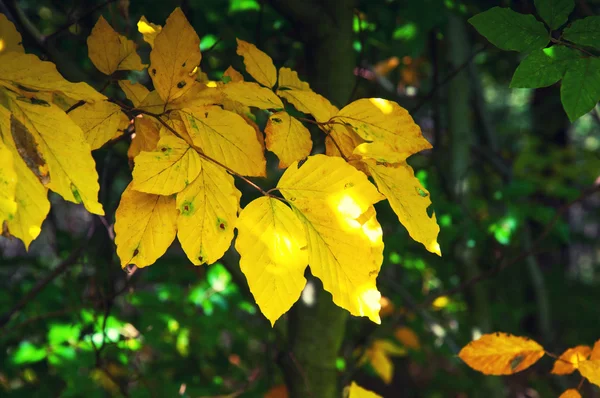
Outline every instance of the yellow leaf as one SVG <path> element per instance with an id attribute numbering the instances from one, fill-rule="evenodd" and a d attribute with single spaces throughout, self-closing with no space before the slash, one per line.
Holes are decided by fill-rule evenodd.
<path id="1" fill-rule="evenodd" d="M 3 221 L 12 220 L 17 210 L 17 204 L 15 200 L 15 194 L 17 182 L 17 174 L 15 168 L 13 156 L 9 148 L 3 142 L 3 140 L 0 140 L 0 227 L 5 222 Z"/>
<path id="2" fill-rule="evenodd" d="M 224 101 L 225 97 L 222 91 L 216 88 L 208 87 L 205 83 L 194 82 L 189 90 L 184 94 L 167 105 L 167 110 L 176 110 L 185 108 L 189 108 L 193 109 L 216 104 L 220 104 Z"/>
<path id="3" fill-rule="evenodd" d="M 305 158 L 310 154 L 312 147 L 312 142 L 310 133 L 306 127 L 299 121 L 285 112 L 278 112 L 270 116 L 265 128 L 266 140 L 266 147 L 277 155 L 280 160 L 279 165 L 280 168 L 285 168 L 294 162 Z"/>
<path id="4" fill-rule="evenodd" d="M 163 196 L 143 193 L 133 190 L 130 184 L 123 193 L 118 207 L 116 211 L 114 228 L 115 234 L 115 243 L 117 247 L 117 254 L 120 258 L 122 267 L 133 264 L 139 267 L 144 267 L 152 264 L 164 254 L 176 236 L 176 222 L 178 213 L 175 203 L 175 196 Z"/>
<path id="5" fill-rule="evenodd" d="M 392 208 L 413 239 L 423 244 L 428 251 L 441 255 L 440 247 L 437 241 L 439 230 L 435 215 L 429 216 L 427 210 L 431 203 L 429 192 L 422 187 L 419 181 L 414 175 L 412 168 L 404 162 L 395 166 L 383 165 L 369 159 L 365 162 L 380 191 L 388 200 Z"/>
<path id="6" fill-rule="evenodd" d="M 162 31 L 162 27 L 159 25 L 151 23 L 143 16 L 142 16 L 137 24 L 138 31 L 143 35 L 143 39 L 153 48 L 155 39 L 158 34 Z"/>
<path id="7" fill-rule="evenodd" d="M 407 327 L 398 327 L 395 332 L 394 335 L 398 341 L 399 341 L 406 347 L 415 350 L 420 350 L 420 342 L 419 338 L 415 332 L 411 329 Z"/>
<path id="8" fill-rule="evenodd" d="M 0 53 L 0 81 L 14 82 L 33 90 L 62 92 L 63 94 L 76 100 L 83 100 L 90 102 L 105 100 L 105 96 L 98 92 L 86 83 L 72 83 L 64 79 L 58 72 L 55 65 L 53 63 L 41 61 L 39 58 L 31 54 L 22 54 L 14 53 Z"/>
<path id="9" fill-rule="evenodd" d="M 283 109 L 284 106 L 280 98 L 275 95 L 272 91 L 253 82 L 229 82 L 221 87 L 222 91 L 229 100 L 235 101 L 247 106 L 251 106 L 261 109 Z"/>
<path id="10" fill-rule="evenodd" d="M 159 131 L 159 122 L 155 121 L 153 118 L 144 116 L 134 118 L 135 133 L 128 151 L 128 157 L 131 159 L 135 158 L 141 151 L 152 152 L 156 147 L 160 138 Z"/>
<path id="11" fill-rule="evenodd" d="M 568 389 L 561 394 L 559 398 L 581 398 L 581 394 L 579 393 L 577 389 Z"/>
<path id="12" fill-rule="evenodd" d="M 516 373 L 526 369 L 543 357 L 545 353 L 544 348 L 534 341 L 527 338 L 519 337 L 504 333 L 485 334 L 479 339 L 471 342 L 460 351 L 459 356 L 464 362 L 472 368 L 482 373 L 489 375 L 507 375 Z"/>
<path id="13" fill-rule="evenodd" d="M 87 40 L 89 58 L 99 71 L 107 75 L 111 75 L 118 70 L 143 70 L 145 67 L 136 51 L 136 45 L 132 40 L 128 40 L 125 36 L 119 35 L 101 15 Z"/>
<path id="14" fill-rule="evenodd" d="M 243 57 L 247 72 L 259 83 L 267 87 L 272 88 L 275 84 L 277 80 L 277 72 L 271 58 L 252 44 L 236 38 L 237 42 L 237 54 Z"/>
<path id="15" fill-rule="evenodd" d="M 326 148 L 326 154 L 330 156 L 337 156 L 356 160 L 361 159 L 361 157 L 353 153 L 355 148 L 359 145 L 366 142 L 348 126 L 337 124 L 319 126 L 328 134 L 325 140 Z"/>
<path id="16" fill-rule="evenodd" d="M 0 54 L 10 52 L 25 53 L 22 45 L 22 39 L 20 34 L 17 30 L 14 25 L 4 14 L 0 14 Z"/>
<path id="17" fill-rule="evenodd" d="M 301 90 L 310 90 L 309 84 L 299 79 L 297 72 L 289 68 L 283 67 L 279 69 L 278 87 L 281 88 L 285 87 L 286 88 L 293 88 Z"/>
<path id="18" fill-rule="evenodd" d="M 229 78 L 231 82 L 243 82 L 244 80 L 243 75 L 231 66 L 230 66 L 224 71 L 224 76 Z"/>
<path id="19" fill-rule="evenodd" d="M 0 134 L 3 142 L 10 151 L 12 156 L 14 169 L 17 177 L 17 182 L 15 190 L 15 200 L 17 204 L 17 210 L 13 217 L 7 221 L 6 225 L 10 234 L 20 239 L 24 242 L 26 249 L 28 249 L 31 242 L 38 236 L 41 231 L 41 226 L 48 213 L 50 208 L 50 204 L 47 198 L 47 190 L 21 157 L 17 149 L 11 133 L 11 116 L 8 110 L 0 106 Z"/>
<path id="20" fill-rule="evenodd" d="M 386 384 L 390 384 L 392 380 L 394 370 L 394 366 L 390 356 L 406 355 L 406 350 L 403 349 L 386 340 L 375 340 L 365 353 L 365 355 L 375 371 Z"/>
<path id="21" fill-rule="evenodd" d="M 555 362 L 551 373 L 560 375 L 569 374 L 578 368 L 580 362 L 587 360 L 591 352 L 591 348 L 589 346 L 582 345 L 567 349 Z"/>
<path id="22" fill-rule="evenodd" d="M 262 148 L 252 127 L 246 123 L 242 117 L 232 112 L 226 111 L 216 107 L 207 107 L 202 110 L 183 109 L 180 114 L 193 141 L 207 156 L 223 164 L 238 173 L 248 176 L 266 176 L 266 162 Z"/>
<path id="23" fill-rule="evenodd" d="M 82 203 L 89 212 L 100 215 L 104 214 L 102 206 L 98 201 L 99 184 L 94 160 L 91 155 L 91 150 L 83 135 L 81 128 L 74 123 L 60 108 L 53 104 L 46 106 L 39 105 L 19 100 L 13 100 L 10 105 L 14 115 L 32 134 L 40 148 L 48 167 L 50 178 L 47 187 L 61 195 L 65 200 L 77 203 Z"/>
<path id="24" fill-rule="evenodd" d="M 441 297 L 437 297 L 432 303 L 432 307 L 434 307 L 434 309 L 439 310 L 445 308 L 450 302 L 450 298 L 449 300 L 448 296 L 439 296 Z"/>
<path id="25" fill-rule="evenodd" d="M 375 217 L 375 211 L 372 205 L 383 198 L 363 173 L 359 172 L 340 158 L 317 155 L 310 156 L 299 169 L 297 163 L 292 164 L 281 177 L 277 187 L 298 215 L 304 225 L 308 240 L 309 262 L 312 273 L 323 282 L 324 289 L 332 293 L 334 303 L 357 316 L 366 316 L 374 322 L 379 324 L 380 296 L 375 283 L 383 258 L 383 245 L 381 228 Z"/>
<path id="26" fill-rule="evenodd" d="M 155 89 L 163 100 L 168 103 L 179 97 L 189 90 L 195 81 L 195 77 L 192 72 L 200 63 L 201 57 L 199 46 L 200 39 L 186 18 L 180 8 L 176 8 L 168 18 L 164 27 L 154 40 L 154 46 L 150 54 L 151 63 L 148 71 L 153 81 Z"/>
<path id="27" fill-rule="evenodd" d="M 304 113 L 312 115 L 317 122 L 328 122 L 339 110 L 334 106 L 324 97 L 310 90 L 303 90 L 292 88 L 285 90 L 280 89 L 277 90 L 277 95 L 285 99 L 290 103 L 298 110 Z"/>
<path id="28" fill-rule="evenodd" d="M 235 248 L 241 256 L 240 267 L 247 279 L 249 287 L 261 311 L 273 325 L 280 316 L 287 312 L 299 298 L 306 283 L 304 272 L 308 264 L 307 244 L 303 226 L 292 210 L 278 199 L 266 197 L 260 197 L 246 206 L 241 213 L 236 225 L 238 232 Z"/>
<path id="29" fill-rule="evenodd" d="M 362 99 L 355 101 L 341 109 L 338 114 L 333 117 L 332 121 L 345 124 L 351 126 L 360 137 L 369 142 L 364 143 L 355 148 L 354 153 L 367 158 L 372 158 L 382 162 L 393 163 L 403 162 L 407 157 L 422 150 L 431 148 L 431 144 L 422 136 L 420 129 L 406 110 L 394 102 L 378 98 Z"/>
<path id="30" fill-rule="evenodd" d="M 107 101 L 99 101 L 94 103 L 87 103 L 74 109 L 68 114 L 71 118 L 82 130 L 87 141 L 90 145 L 92 150 L 98 149 L 107 142 L 121 135 L 124 129 L 126 129 L 129 123 L 128 117 L 123 113 L 118 105 Z"/>
<path id="31" fill-rule="evenodd" d="M 212 264 L 222 257 L 225 251 L 230 247 L 234 232 L 241 194 L 239 190 L 235 187 L 233 177 L 220 167 L 215 165 L 209 161 L 202 160 L 201 172 L 195 180 L 181 192 L 177 194 L 177 207 L 179 214 L 177 221 L 178 231 L 177 235 L 183 249 L 192 263 L 196 265 L 206 264 Z"/>
<path id="32" fill-rule="evenodd" d="M 196 179 L 201 169 L 200 154 L 185 141 L 163 128 L 160 139 L 155 150 L 151 152 L 141 152 L 135 159 L 135 165 L 132 175 L 133 179 L 132 188 L 137 191 L 161 195 L 170 195 L 181 191 Z"/>
<path id="33" fill-rule="evenodd" d="M 594 345 L 591 352 L 589 360 L 595 360 L 600 359 L 600 340 L 597 340 Z"/>
<path id="34" fill-rule="evenodd" d="M 600 360 L 590 360 L 579 363 L 579 371 L 581 375 L 587 379 L 591 383 L 600 386 Z"/>
<path id="35" fill-rule="evenodd" d="M 142 102 L 146 98 L 150 92 L 145 86 L 139 83 L 132 83 L 128 80 L 119 80 L 118 83 L 128 99 L 131 101 L 134 107 L 138 107 Z"/>
<path id="36" fill-rule="evenodd" d="M 156 90 L 153 90 L 144 98 L 137 108 L 144 111 L 157 114 L 160 114 L 164 112 L 166 108 L 166 105 Z"/>
<path id="37" fill-rule="evenodd" d="M 363 388 L 359 386 L 353 381 L 350 386 L 346 387 L 344 397 L 347 398 L 382 398 L 381 396 Z"/>
<path id="38" fill-rule="evenodd" d="M 32 133 L 25 127 L 23 123 L 16 119 L 14 115 L 10 115 L 10 131 L 15 147 L 27 166 L 35 175 L 43 185 L 47 185 L 50 180 L 50 176 L 48 174 L 48 167 L 38 144 Z"/>

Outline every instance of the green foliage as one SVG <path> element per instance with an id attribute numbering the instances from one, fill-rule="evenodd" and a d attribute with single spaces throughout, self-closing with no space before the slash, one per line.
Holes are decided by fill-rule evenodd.
<path id="1" fill-rule="evenodd" d="M 535 6 L 537 11 L 540 16 L 552 30 L 557 29 L 566 23 L 569 15 L 570 15 L 574 8 L 575 4 L 573 0 L 535 0 Z"/>

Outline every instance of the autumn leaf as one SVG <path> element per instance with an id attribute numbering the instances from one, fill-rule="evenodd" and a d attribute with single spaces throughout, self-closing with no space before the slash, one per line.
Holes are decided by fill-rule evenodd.
<path id="1" fill-rule="evenodd" d="M 121 135 L 129 124 L 129 119 L 126 114 L 122 112 L 120 107 L 112 102 L 104 101 L 83 104 L 69 113 L 70 117 L 82 130 L 86 140 L 90 145 L 92 150 L 100 148 L 107 142 Z"/>
<path id="2" fill-rule="evenodd" d="M 383 198 L 365 175 L 346 163 L 343 159 L 317 155 L 309 157 L 300 168 L 297 163 L 292 164 L 281 177 L 277 187 L 292 207 L 304 225 L 308 241 L 309 262 L 312 273 L 323 282 L 324 289 L 331 293 L 336 304 L 357 316 L 366 316 L 374 322 L 379 324 L 380 295 L 375 283 L 383 258 L 382 232 L 372 205 Z"/>
<path id="3" fill-rule="evenodd" d="M 355 155 L 354 150 L 357 146 L 365 142 L 355 131 L 347 126 L 339 124 L 330 124 L 328 125 L 320 126 L 327 134 L 325 141 L 326 153 L 329 156 L 334 156 L 343 157 L 348 160 L 358 160 L 363 158 L 359 155 Z"/>
<path id="4" fill-rule="evenodd" d="M 361 387 L 354 382 L 352 382 L 350 386 L 346 387 L 344 394 L 344 398 L 382 398 L 381 396 L 374 393 Z"/>
<path id="5" fill-rule="evenodd" d="M 141 16 L 140 20 L 138 21 L 137 26 L 138 30 L 143 36 L 144 41 L 148 43 L 153 49 L 154 43 L 156 37 L 162 30 L 162 26 L 152 23 L 147 20 L 145 16 Z"/>
<path id="6" fill-rule="evenodd" d="M 282 88 L 304 90 L 306 91 L 311 90 L 309 84 L 305 82 L 300 79 L 297 72 L 289 68 L 283 67 L 279 68 L 278 83 L 278 87 Z"/>
<path id="7" fill-rule="evenodd" d="M 397 340 L 401 342 L 403 346 L 415 350 L 420 350 L 421 344 L 420 346 L 420 341 L 418 335 L 411 329 L 407 327 L 400 327 L 395 330 L 394 335 Z"/>
<path id="8" fill-rule="evenodd" d="M 285 112 L 278 112 L 270 116 L 265 128 L 266 140 L 266 147 L 277 155 L 280 160 L 279 165 L 280 168 L 285 168 L 294 162 L 305 158 L 310 154 L 312 147 L 312 142 L 310 133 L 306 127 L 299 121 Z"/>
<path id="9" fill-rule="evenodd" d="M 215 87 L 210 87 L 203 83 L 193 82 L 192 87 L 184 94 L 180 97 L 174 100 L 167 105 L 167 110 L 177 110 L 185 108 L 192 108 L 190 109 L 202 108 L 211 105 L 222 104 L 225 98 L 223 92 Z"/>
<path id="10" fill-rule="evenodd" d="M 245 122 L 243 118 L 236 114 L 216 107 L 208 107 L 201 110 L 183 109 L 180 114 L 193 141 L 207 156 L 218 161 L 238 173 L 249 176 L 266 176 L 266 162 L 262 148 L 257 139 L 253 128 Z"/>
<path id="11" fill-rule="evenodd" d="M 11 220 L 14 216 L 17 210 L 17 204 L 15 200 L 15 194 L 17 182 L 17 174 L 14 165 L 13 155 L 9 148 L 0 139 L 0 226 L 5 222 L 3 221 Z"/>
<path id="12" fill-rule="evenodd" d="M 167 105 L 160 96 L 156 90 L 152 90 L 148 94 L 137 107 L 140 111 L 149 112 L 155 114 L 159 114 L 163 113 Z"/>
<path id="13" fill-rule="evenodd" d="M 284 106 L 279 97 L 270 90 L 255 83 L 251 82 L 241 82 L 231 82 L 224 84 L 221 88 L 222 91 L 229 100 L 235 101 L 247 106 L 255 107 L 261 109 L 283 109 Z"/>
<path id="14" fill-rule="evenodd" d="M 388 200 L 399 220 L 405 227 L 414 240 L 423 244 L 428 251 L 441 255 L 440 247 L 437 240 L 440 229 L 437 223 L 435 215 L 429 216 L 427 210 L 431 203 L 428 191 L 423 188 L 419 181 L 414 175 L 413 170 L 405 161 L 395 166 L 381 164 L 369 159 L 365 163 L 379 190 Z"/>
<path id="15" fill-rule="evenodd" d="M 128 157 L 131 159 L 135 158 L 140 152 L 144 151 L 149 152 L 153 151 L 156 147 L 160 138 L 159 131 L 159 122 L 150 117 L 142 117 L 144 116 L 134 118 L 135 134 L 128 150 Z"/>
<path id="16" fill-rule="evenodd" d="M 600 360 L 590 360 L 584 361 L 579 363 L 578 369 L 581 375 L 587 379 L 591 383 L 600 386 Z"/>
<path id="17" fill-rule="evenodd" d="M 589 360 L 600 360 L 600 340 L 597 340 L 594 345 L 591 352 Z"/>
<path id="18" fill-rule="evenodd" d="M 543 357 L 545 353 L 543 347 L 533 340 L 504 333 L 485 334 L 477 340 L 473 341 L 463 348 L 459 353 L 459 357 L 468 365 L 472 368 L 487 375 L 507 375 L 516 373 L 526 369 Z"/>
<path id="19" fill-rule="evenodd" d="M 241 257 L 240 262 L 240 267 L 247 279 L 249 287 L 261 311 L 273 325 L 278 318 L 290 309 L 293 304 L 299 299 L 306 282 L 304 272 L 308 264 L 307 244 L 302 223 L 290 208 L 276 198 L 262 197 L 253 201 L 244 208 L 239 217 L 237 224 L 238 234 L 235 247 Z"/>
<path id="20" fill-rule="evenodd" d="M 130 184 L 123 193 L 115 215 L 115 226 L 114 224 L 116 250 L 121 262 L 122 268 L 132 263 L 141 268 L 152 264 L 164 254 L 176 236 L 176 224 L 178 213 L 175 203 L 175 196 L 163 196 L 144 193 L 133 190 Z"/>
<path id="21" fill-rule="evenodd" d="M 243 82 L 244 78 L 242 74 L 236 70 L 231 66 L 229 66 L 225 71 L 223 75 L 224 77 L 228 78 L 230 82 Z"/>
<path id="22" fill-rule="evenodd" d="M 14 196 L 17 207 L 15 214 L 5 222 L 10 234 L 20 239 L 24 242 L 26 249 L 28 249 L 32 241 L 38 236 L 41 231 L 41 226 L 48 213 L 50 208 L 50 204 L 47 198 L 47 190 L 21 157 L 11 134 L 11 116 L 9 111 L 0 105 L 0 135 L 5 146 L 10 152 L 12 156 L 14 170 L 16 174 L 17 182 L 15 189 Z M 10 188 L 6 189 L 9 193 Z"/>
<path id="23" fill-rule="evenodd" d="M 154 84 L 155 89 L 163 100 L 168 103 L 179 97 L 192 87 L 195 77 L 192 72 L 200 64 L 201 56 L 199 47 L 200 39 L 190 24 L 180 8 L 176 8 L 168 18 L 164 27 L 154 40 L 154 46 L 150 54 L 150 61 L 149 74 Z"/>
<path id="24" fill-rule="evenodd" d="M 128 80 L 119 80 L 118 83 L 121 89 L 122 89 L 126 96 L 132 103 L 134 107 L 138 107 L 144 100 L 150 92 L 145 86 L 139 83 L 133 83 Z"/>
<path id="25" fill-rule="evenodd" d="M 365 355 L 368 361 L 380 378 L 387 384 L 391 384 L 394 371 L 394 366 L 391 357 L 394 356 L 403 356 L 407 354 L 406 350 L 386 340 L 375 340 L 367 350 L 366 349 Z"/>
<path id="26" fill-rule="evenodd" d="M 577 389 L 569 389 L 565 391 L 558 397 L 561 398 L 581 398 L 581 394 L 579 393 Z"/>
<path id="27" fill-rule="evenodd" d="M 0 53 L 0 81 L 13 82 L 26 87 L 32 90 L 42 91 L 59 92 L 76 100 L 83 100 L 87 102 L 91 102 L 105 100 L 105 96 L 98 92 L 86 83 L 72 83 L 64 79 L 58 72 L 55 65 L 53 63 L 42 61 L 36 56 L 31 54 L 12 53 Z"/>
<path id="28" fill-rule="evenodd" d="M 14 25 L 4 14 L 0 14 L 0 54 L 11 52 L 24 53 L 22 42 L 21 34 L 17 30 Z"/>
<path id="29" fill-rule="evenodd" d="M 76 124 L 59 108 L 53 104 L 46 106 L 15 99 L 10 104 L 14 117 L 30 131 L 40 148 L 48 167 L 50 178 L 47 187 L 61 195 L 64 199 L 76 203 L 83 203 L 86 209 L 92 213 L 103 215 L 104 213 L 102 206 L 98 201 L 99 184 L 94 160 L 91 155 L 91 150 L 83 135 L 81 128 Z"/>
<path id="30" fill-rule="evenodd" d="M 259 83 L 271 89 L 275 84 L 277 80 L 277 72 L 271 58 L 252 44 L 236 38 L 237 44 L 237 54 L 243 57 L 247 72 Z"/>
<path id="31" fill-rule="evenodd" d="M 136 51 L 136 46 L 134 42 L 117 33 L 101 15 L 91 32 L 87 40 L 89 58 L 99 71 L 107 75 L 111 75 L 118 70 L 143 70 L 145 67 Z"/>
<path id="32" fill-rule="evenodd" d="M 160 139 L 155 150 L 151 152 L 141 152 L 135 159 L 135 166 L 132 174 L 133 178 L 132 189 L 142 192 L 163 195 L 170 195 L 181 191 L 196 179 L 201 169 L 200 154 L 185 141 L 163 128 Z"/>
<path id="33" fill-rule="evenodd" d="M 582 345 L 567 349 L 555 362 L 551 373 L 560 375 L 569 374 L 578 368 L 580 362 L 587 360 L 591 352 L 591 348 L 588 346 Z"/>
<path id="34" fill-rule="evenodd" d="M 235 187 L 233 177 L 220 167 L 206 160 L 202 160 L 201 172 L 195 180 L 181 192 L 177 194 L 177 208 L 179 212 L 177 220 L 178 238 L 185 253 L 194 265 L 211 264 L 220 259 L 231 244 L 234 234 L 234 229 L 238 213 L 241 194 L 239 190 Z"/>
<path id="35" fill-rule="evenodd" d="M 362 144 L 355 148 L 354 153 L 366 158 L 371 158 L 381 162 L 396 163 L 405 161 L 407 157 L 422 150 L 431 148 L 431 144 L 422 136 L 420 129 L 406 110 L 394 102 L 378 98 L 362 99 L 353 102 L 342 109 L 332 118 L 332 122 L 347 124 L 362 138 L 368 142 Z"/>

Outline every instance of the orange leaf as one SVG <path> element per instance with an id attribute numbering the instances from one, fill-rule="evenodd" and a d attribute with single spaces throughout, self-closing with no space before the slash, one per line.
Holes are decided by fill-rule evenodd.
<path id="1" fill-rule="evenodd" d="M 589 346 L 580 345 L 566 350 L 555 362 L 551 373 L 559 375 L 570 374 L 576 369 L 577 369 L 580 362 L 587 360 L 590 354 L 591 350 Z"/>
<path id="2" fill-rule="evenodd" d="M 497 332 L 497 333 L 483 335 L 480 339 L 471 342 L 460 351 L 459 356 L 465 363 L 474 369 L 485 374 L 492 375 L 507 375 L 516 373 L 529 367 L 543 357 L 545 352 L 543 347 L 536 342 L 530 339 Z"/>
<path id="3" fill-rule="evenodd" d="M 415 332 L 411 329 L 407 327 L 401 327 L 396 330 L 394 334 L 397 340 L 399 340 L 405 347 L 416 350 L 420 350 L 420 342 L 418 337 Z"/>
<path id="4" fill-rule="evenodd" d="M 589 359 L 592 360 L 596 360 L 600 359 L 600 340 L 599 340 L 597 341 L 596 341 L 592 349 L 591 354 Z"/>
<path id="5" fill-rule="evenodd" d="M 594 384 L 600 387 L 600 360 L 590 360 L 579 363 L 579 371 L 582 376 L 586 378 L 589 382 Z"/>
<path id="6" fill-rule="evenodd" d="M 559 398 L 581 398 L 581 394 L 575 389 L 568 389 L 561 394 Z"/>

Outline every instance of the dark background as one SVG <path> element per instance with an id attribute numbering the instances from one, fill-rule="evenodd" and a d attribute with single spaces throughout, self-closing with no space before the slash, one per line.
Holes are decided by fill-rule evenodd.
<path id="1" fill-rule="evenodd" d="M 600 336 L 600 274 L 599 259 L 600 195 L 587 195 L 600 173 L 600 112 L 598 108 L 571 124 L 562 108 L 558 85 L 540 89 L 508 89 L 510 79 L 523 54 L 495 49 L 466 22 L 469 17 L 496 5 L 509 6 L 520 13 L 535 13 L 533 1 L 376 0 L 330 0 L 301 14 L 292 9 L 307 2 L 274 0 L 94 1 L 0 1 L 0 12 L 8 14 L 22 34 L 26 49 L 56 63 L 62 75 L 73 81 L 86 81 L 100 89 L 105 81 L 87 57 L 86 39 L 100 14 L 117 30 L 137 42 L 142 59 L 147 62 L 150 49 L 135 28 L 140 15 L 161 26 L 175 7 L 180 6 L 201 38 L 202 70 L 218 81 L 229 64 L 243 72 L 242 59 L 235 54 L 235 37 L 250 41 L 271 56 L 277 66 L 290 66 L 339 107 L 362 96 L 392 99 L 409 110 L 434 148 L 408 159 L 419 179 L 430 192 L 441 231 L 439 237 L 443 258 L 436 257 L 410 238 L 386 202 L 376 206 L 384 232 L 385 259 L 377 284 L 390 304 L 384 308 L 382 325 L 375 327 L 368 320 L 350 317 L 336 333 L 344 341 L 334 366 L 341 387 L 352 380 L 386 397 L 551 397 L 579 384 L 580 375 L 550 376 L 553 360 L 547 357 L 525 372 L 502 378 L 479 375 L 456 357 L 459 349 L 480 333 L 500 331 L 531 337 L 556 354 L 579 344 L 592 345 Z M 94 152 L 101 180 L 100 199 L 108 215 L 102 220 L 51 193 L 53 206 L 40 235 L 27 254 L 21 242 L 0 237 L 0 314 L 5 314 L 25 297 L 26 305 L 0 329 L 0 397 L 87 397 L 120 396 L 144 397 L 283 396 L 284 381 L 304 376 L 302 366 L 294 366 L 294 350 L 314 350 L 324 337 L 319 331 L 340 316 L 334 309 L 330 317 L 306 318 L 298 307 L 271 327 L 253 302 L 233 247 L 217 265 L 198 267 L 191 266 L 176 243 L 157 263 L 146 269 L 122 271 L 116 258 L 111 229 L 120 194 L 130 180 L 126 140 Z M 383 382 L 370 363 L 359 360 L 377 339 L 388 340 L 407 352 L 393 357 L 394 375 L 390 385 Z M 571 19 L 600 14 L 599 0 L 578 0 Z M 264 188 L 273 188 L 279 176 L 273 156 L 269 157 L 270 178 L 255 180 Z M 314 331 L 316 345 L 299 347 L 294 335 Z M 243 206 L 257 195 L 240 182 Z M 145 71 L 120 76 L 150 84 Z M 584 397 L 600 396 L 597 388 L 584 384 Z M 123 98 L 112 85 L 105 94 Z M 323 151 L 323 142 L 316 140 L 315 151 Z M 351 76 L 343 85 L 336 75 Z M 256 114 L 262 128 L 266 115 Z M 33 288 L 38 295 L 26 299 Z"/>

